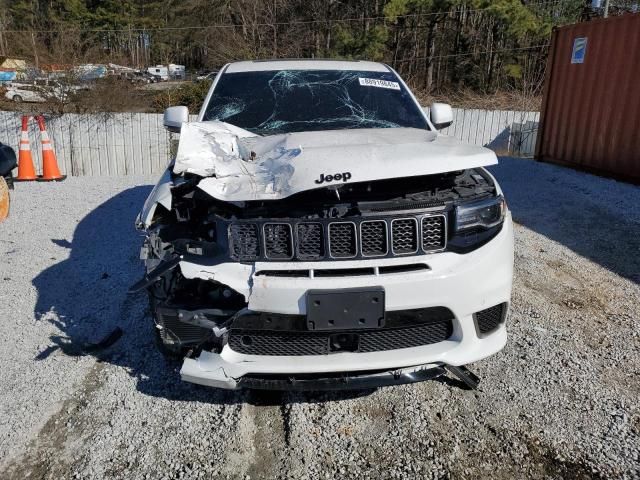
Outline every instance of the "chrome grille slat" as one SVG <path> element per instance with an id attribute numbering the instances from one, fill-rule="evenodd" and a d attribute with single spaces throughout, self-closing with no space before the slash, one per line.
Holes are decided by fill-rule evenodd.
<path id="1" fill-rule="evenodd" d="M 334 258 L 354 258 L 357 254 L 357 244 L 356 225 L 352 222 L 337 222 L 329 224 L 329 255 Z"/>
<path id="2" fill-rule="evenodd" d="M 431 216 L 422 218 L 421 223 L 422 245 L 422 249 L 426 251 L 442 249 L 446 244 L 446 224 L 445 217 L 441 216 Z"/>
<path id="3" fill-rule="evenodd" d="M 291 229 L 291 225 L 288 223 L 267 223 L 263 225 L 264 244 L 265 256 L 270 259 L 276 260 L 282 260 L 291 259 L 293 256 L 293 242 Z"/>
<path id="4" fill-rule="evenodd" d="M 383 220 L 369 220 L 361 222 L 360 227 L 360 239 L 362 255 L 367 257 L 382 256 L 386 255 L 388 251 L 387 230 L 386 222 Z"/>
<path id="5" fill-rule="evenodd" d="M 418 235 L 417 220 L 413 218 L 392 219 L 391 224 L 392 250 L 394 254 L 401 255 L 416 253 L 418 249 Z"/>

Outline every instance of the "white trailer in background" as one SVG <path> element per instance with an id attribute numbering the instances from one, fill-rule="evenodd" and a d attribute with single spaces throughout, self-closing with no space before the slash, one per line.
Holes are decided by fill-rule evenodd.
<path id="1" fill-rule="evenodd" d="M 170 79 L 177 79 L 184 80 L 186 76 L 186 72 L 185 67 L 184 65 L 170 64 L 168 66 L 168 74 Z"/>
<path id="2" fill-rule="evenodd" d="M 170 64 L 166 65 L 158 65 L 148 68 L 147 71 L 153 75 L 160 77 L 163 81 L 172 80 L 184 80 L 186 76 L 186 70 L 184 65 Z"/>
<path id="3" fill-rule="evenodd" d="M 151 74 L 161 78 L 163 81 L 167 81 L 169 78 L 169 71 L 166 65 L 156 65 L 156 66 L 150 67 L 147 68 L 147 71 Z"/>

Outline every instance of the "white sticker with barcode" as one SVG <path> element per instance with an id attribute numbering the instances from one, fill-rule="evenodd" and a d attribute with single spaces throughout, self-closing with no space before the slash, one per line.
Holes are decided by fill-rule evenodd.
<path id="1" fill-rule="evenodd" d="M 359 78 L 359 82 L 361 86 L 371 86 L 381 88 L 391 89 L 396 90 L 400 90 L 400 86 L 398 82 L 377 79 L 365 78 Z"/>

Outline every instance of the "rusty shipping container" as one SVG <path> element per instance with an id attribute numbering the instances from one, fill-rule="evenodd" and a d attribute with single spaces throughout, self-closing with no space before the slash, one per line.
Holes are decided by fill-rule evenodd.
<path id="1" fill-rule="evenodd" d="M 627 14 L 563 27 L 553 31 L 548 62 L 538 138 L 536 146 L 536 159 L 544 161 L 576 167 L 604 175 L 640 183 L 640 14 Z"/>

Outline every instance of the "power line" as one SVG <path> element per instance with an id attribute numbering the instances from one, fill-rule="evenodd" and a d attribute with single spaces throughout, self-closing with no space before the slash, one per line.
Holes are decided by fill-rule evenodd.
<path id="1" fill-rule="evenodd" d="M 112 29 L 97 28 L 95 29 L 76 29 L 65 27 L 65 31 L 71 31 L 85 33 L 117 33 L 140 32 L 169 31 L 180 31 L 237 28 L 242 28 L 243 26 L 266 27 L 296 25 L 305 25 L 321 23 L 326 23 L 330 24 L 384 20 L 382 21 L 388 21 L 387 16 L 373 16 L 371 17 L 355 17 L 340 19 L 324 19 L 302 20 L 283 22 L 264 22 L 247 25 L 245 24 L 217 24 L 202 26 L 164 27 L 136 27 Z M 394 19 L 419 18 L 460 13 L 470 13 L 485 12 L 491 8 L 491 5 L 483 8 L 464 10 L 464 9 L 435 12 L 397 15 Z M 63 30 L 47 29 L 49 30 L 1 30 L 2 33 L 59 33 Z M 561 5 L 561 0 L 551 0 L 549 1 L 543 1 L 522 5 L 526 7 L 544 5 Z"/>
<path id="2" fill-rule="evenodd" d="M 542 44 L 533 46 L 525 47 L 502 49 L 487 50 L 483 51 L 454 54 L 442 55 L 430 57 L 420 57 L 401 59 L 395 61 L 395 63 L 401 63 L 410 62 L 418 60 L 436 59 L 458 57 L 481 55 L 493 53 L 502 53 L 514 51 L 522 51 L 546 48 L 550 46 L 550 44 Z"/>

